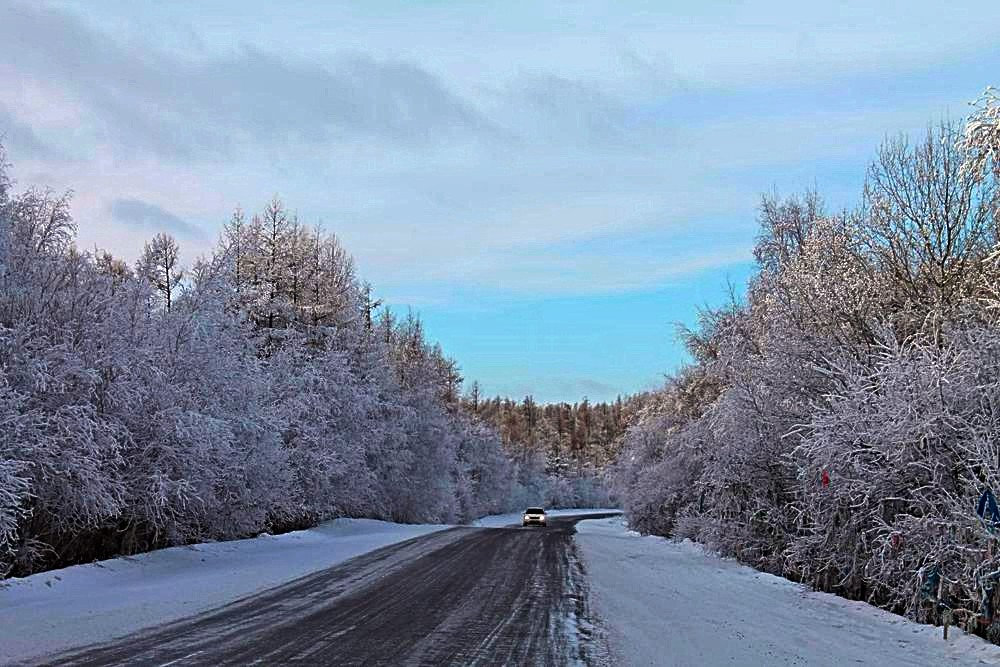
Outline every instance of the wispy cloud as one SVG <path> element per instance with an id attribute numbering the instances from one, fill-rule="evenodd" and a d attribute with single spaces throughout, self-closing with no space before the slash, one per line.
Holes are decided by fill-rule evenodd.
<path id="1" fill-rule="evenodd" d="M 672 284 L 712 272 L 723 274 L 728 267 L 753 262 L 752 245 L 732 246 L 698 251 L 676 252 L 660 256 L 617 251 L 567 254 L 565 250 L 520 250 L 494 253 L 481 257 L 479 262 L 465 262 L 456 278 L 454 268 L 446 278 L 439 277 L 430 283 L 446 282 L 493 291 L 505 291 L 526 296 L 540 294 L 560 295 L 609 294 Z"/>
<path id="2" fill-rule="evenodd" d="M 16 53 L 16 78 L 38 78 L 72 92 L 83 113 L 91 115 L 102 138 L 123 150 L 144 150 L 162 158 L 185 160 L 228 157 L 251 142 L 326 142 L 345 134 L 376 137 L 406 144 L 443 141 L 455 136 L 495 131 L 484 117 L 448 90 L 440 79 L 412 62 L 377 60 L 362 53 L 345 54 L 326 65 L 277 55 L 245 43 L 228 53 L 183 57 L 158 48 L 153 43 L 127 43 L 96 30 L 71 13 L 16 1 L 0 11 L 0 39 L 7 53 Z"/>
<path id="3" fill-rule="evenodd" d="M 165 232 L 183 239 L 201 239 L 206 237 L 204 230 L 187 222 L 159 206 L 137 199 L 125 198 L 112 201 L 109 208 L 112 219 L 121 224 L 151 232 Z"/>
<path id="4" fill-rule="evenodd" d="M 27 123 L 18 119 L 6 108 L 0 103 L 0 140 L 3 144 L 19 154 L 41 159 L 57 159 L 63 157 L 58 150 L 40 138 L 33 128 Z"/>

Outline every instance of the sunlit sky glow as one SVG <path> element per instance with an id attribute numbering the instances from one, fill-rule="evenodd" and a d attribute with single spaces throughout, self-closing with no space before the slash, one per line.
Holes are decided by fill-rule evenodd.
<path id="1" fill-rule="evenodd" d="M 111 2 L 0 2 L 0 125 L 18 183 L 73 189 L 81 243 L 134 259 L 150 235 L 165 230 L 177 236 L 189 259 L 206 250 L 236 203 L 254 210 L 277 192 L 306 222 L 324 221 L 356 256 L 361 273 L 394 308 L 419 310 L 429 331 L 487 393 L 532 394 L 540 400 L 604 399 L 654 386 L 685 360 L 673 323 L 695 321 L 697 306 L 725 301 L 728 281 L 741 286 L 751 273 L 756 205 L 761 191 L 797 192 L 815 185 L 835 210 L 855 201 L 867 162 L 886 133 L 919 132 L 933 119 L 960 118 L 986 85 L 1000 83 L 1000 5 L 995 2 L 770 3 L 302 2 Z"/>

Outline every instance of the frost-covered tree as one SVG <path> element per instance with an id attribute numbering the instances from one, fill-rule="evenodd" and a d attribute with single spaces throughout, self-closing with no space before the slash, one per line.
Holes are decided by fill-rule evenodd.
<path id="1" fill-rule="evenodd" d="M 165 309 L 169 312 L 184 279 L 184 272 L 179 263 L 179 248 L 174 238 L 164 233 L 159 233 L 149 242 L 145 244 L 142 255 L 137 266 L 137 274 L 149 281 L 152 286 L 159 294 Z"/>
<path id="2" fill-rule="evenodd" d="M 881 285 L 891 291 L 893 314 L 910 309 L 914 317 L 922 318 L 924 313 L 946 311 L 962 301 L 973 287 L 987 249 L 997 241 L 994 225 L 999 197 L 991 179 L 978 179 L 965 167 L 971 155 L 960 143 L 961 134 L 953 123 L 944 123 L 928 131 L 923 141 L 913 145 L 904 137 L 890 140 L 883 145 L 869 170 L 862 207 L 853 219 L 858 228 L 854 237 L 864 255 L 877 271 L 886 274 Z M 915 322 L 910 326 L 925 326 Z"/>
<path id="3" fill-rule="evenodd" d="M 966 125 L 962 143 L 968 154 L 965 166 L 967 172 L 974 177 L 981 177 L 989 172 L 995 177 L 1000 174 L 1000 95 L 994 87 L 988 87 L 975 105 L 975 110 Z"/>

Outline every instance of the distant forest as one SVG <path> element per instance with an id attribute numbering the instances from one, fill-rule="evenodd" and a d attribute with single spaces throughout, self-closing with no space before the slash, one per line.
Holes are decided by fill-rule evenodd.
<path id="1" fill-rule="evenodd" d="M 545 470 L 551 474 L 569 475 L 584 469 L 600 470 L 614 462 L 618 455 L 625 432 L 651 398 L 651 394 L 643 393 L 619 397 L 613 402 L 590 403 L 587 399 L 571 404 L 566 402 L 539 404 L 530 395 L 518 402 L 506 397 L 481 398 L 477 384 L 473 384 L 471 390 L 462 402 L 468 412 L 477 416 L 496 430 L 508 451 L 515 455 L 541 454 L 545 457 Z"/>

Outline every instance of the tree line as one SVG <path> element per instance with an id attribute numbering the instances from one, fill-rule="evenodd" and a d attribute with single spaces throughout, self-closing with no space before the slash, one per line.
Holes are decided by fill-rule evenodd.
<path id="1" fill-rule="evenodd" d="M 479 394 L 478 384 L 474 383 L 463 402 L 465 408 L 493 427 L 499 434 L 507 449 L 519 452 L 537 452 L 544 455 L 547 469 L 552 472 L 568 472 L 581 469 L 603 469 L 615 460 L 626 428 L 645 403 L 646 395 L 641 393 L 617 398 L 616 401 L 592 403 L 587 399 L 572 404 L 565 402 L 539 404 L 530 395 L 519 401 L 504 397 L 483 398 Z"/>
<path id="2" fill-rule="evenodd" d="M 682 333 L 693 362 L 653 395 L 628 433 L 614 475 L 632 525 L 643 532 L 692 538 L 752 565 L 854 599 L 865 600 L 922 621 L 937 621 L 948 615 L 969 630 L 1000 641 L 1000 516 L 993 501 L 1000 486 L 1000 99 L 988 92 L 967 123 L 942 122 L 915 141 L 903 136 L 887 139 L 870 165 L 857 207 L 829 213 L 817 192 L 786 198 L 764 196 L 759 211 L 760 230 L 755 250 L 758 269 L 742 296 L 723 307 L 702 312 L 699 325 Z"/>
<path id="3" fill-rule="evenodd" d="M 252 216 L 237 209 L 209 254 L 183 267 L 178 242 L 164 233 L 151 238 L 133 265 L 102 250 L 79 249 L 68 196 L 35 187 L 16 192 L 0 148 L 0 576 L 23 575 L 46 568 L 196 541 L 229 539 L 308 526 L 338 516 L 367 517 L 406 522 L 453 522 L 569 496 L 539 461 L 510 457 L 497 432 L 462 408 L 460 369 L 425 334 L 420 319 L 382 308 L 336 236 L 320 227 L 303 225 L 277 197 Z"/>

